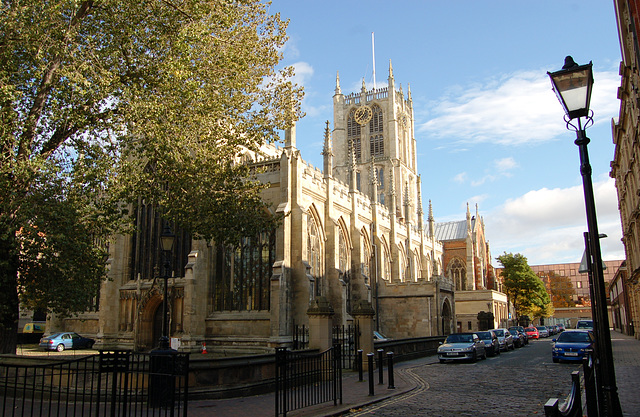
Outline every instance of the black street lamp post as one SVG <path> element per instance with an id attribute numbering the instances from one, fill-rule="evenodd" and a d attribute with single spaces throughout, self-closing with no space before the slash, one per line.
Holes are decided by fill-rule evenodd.
<path id="1" fill-rule="evenodd" d="M 596 340 L 596 359 L 597 363 L 596 376 L 598 387 L 598 399 L 600 416 L 622 416 L 617 389 L 610 335 L 602 260 L 592 180 L 592 169 L 590 165 L 587 146 L 590 141 L 585 132 L 586 128 L 593 124 L 593 112 L 589 110 L 593 81 L 592 63 L 578 66 L 571 57 L 567 55 L 563 69 L 549 74 L 554 90 L 564 110 L 567 129 L 577 132 L 576 144 L 579 148 L 586 212 L 588 232 L 587 258 L 587 263 L 592 279 L 592 307 Z M 584 127 L 581 122 L 581 117 L 585 118 Z M 577 118 L 577 126 L 571 122 Z"/>
<path id="2" fill-rule="evenodd" d="M 163 293 L 162 320 L 162 335 L 159 339 L 158 349 L 151 350 L 149 366 L 151 375 L 149 382 L 148 401 L 149 406 L 154 408 L 161 407 L 173 409 L 175 404 L 175 372 L 177 351 L 170 348 L 168 333 L 168 278 L 172 275 L 171 270 L 171 253 L 175 238 L 168 224 L 166 224 L 160 237 L 160 241 L 163 259 L 163 272 L 162 276 L 164 283 Z"/>
<path id="3" fill-rule="evenodd" d="M 171 253 L 174 243 L 175 237 L 167 223 L 164 228 L 160 237 L 160 242 L 164 260 L 163 267 L 163 278 L 164 282 L 163 295 L 162 328 L 162 335 L 159 341 L 159 349 L 169 349 L 170 346 L 168 334 L 168 278 L 172 275 L 171 270 Z"/>

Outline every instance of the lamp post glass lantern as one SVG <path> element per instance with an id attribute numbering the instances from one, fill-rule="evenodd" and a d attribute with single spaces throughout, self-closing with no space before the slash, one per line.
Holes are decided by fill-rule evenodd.
<path id="1" fill-rule="evenodd" d="M 600 416 L 622 416 L 617 390 L 610 335 L 603 267 L 592 179 L 592 170 L 590 165 L 587 146 L 590 140 L 586 135 L 586 128 L 593 124 L 593 112 L 589 110 L 593 81 L 592 63 L 581 65 L 576 64 L 572 57 L 566 56 L 563 69 L 552 73 L 548 72 L 554 90 L 564 110 L 567 129 L 576 131 L 577 137 L 575 143 L 579 148 L 584 194 L 588 233 L 585 233 L 586 264 L 590 279 L 590 291 L 597 349 L 595 354 L 598 404 Z M 584 125 L 581 120 L 583 116 L 585 118 Z M 577 126 L 572 122 L 576 118 Z"/>
<path id="2" fill-rule="evenodd" d="M 171 270 L 171 254 L 173 247 L 175 236 L 171 231 L 168 223 L 166 223 L 161 234 L 160 239 L 161 247 L 164 260 L 163 268 L 164 272 L 162 277 L 164 282 L 163 295 L 162 335 L 159 341 L 159 349 L 169 349 L 170 346 L 168 334 L 168 278 L 172 275 Z"/>

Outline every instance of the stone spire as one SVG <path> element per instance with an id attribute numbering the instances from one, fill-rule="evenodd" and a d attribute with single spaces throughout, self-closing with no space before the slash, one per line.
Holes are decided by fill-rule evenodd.
<path id="1" fill-rule="evenodd" d="M 407 89 L 408 89 L 408 93 L 407 93 L 408 95 L 407 100 L 410 102 L 412 102 L 412 100 L 410 84 L 408 84 Z"/>
<path id="2" fill-rule="evenodd" d="M 372 189 L 372 203 L 377 205 L 378 201 L 378 184 L 377 173 L 376 168 L 374 164 L 373 159 L 371 159 L 370 168 L 370 181 Z"/>
<path id="3" fill-rule="evenodd" d="M 428 216 L 429 232 L 429 236 L 433 238 L 435 231 L 435 222 L 433 214 L 432 203 L 430 199 L 429 201 Z"/>
<path id="4" fill-rule="evenodd" d="M 339 76 L 339 72 L 337 72 L 336 79 L 335 95 L 336 94 L 341 94 L 340 80 Z"/>
<path id="5" fill-rule="evenodd" d="M 334 155 L 332 151 L 332 143 L 330 131 L 329 126 L 330 123 L 327 119 L 324 135 L 324 145 L 322 153 L 323 157 L 324 167 L 324 173 L 325 177 L 332 175 L 333 165 L 333 157 Z"/>
<path id="6" fill-rule="evenodd" d="M 350 159 L 349 163 L 350 175 L 350 191 L 354 191 L 357 189 L 356 182 L 356 162 L 355 147 L 352 141 L 351 140 L 350 153 Z"/>
<path id="7" fill-rule="evenodd" d="M 295 112 L 295 105 L 291 100 L 289 109 L 286 113 L 286 117 L 288 118 L 289 126 L 285 130 L 285 137 L 284 144 L 285 148 L 296 147 L 296 123 L 294 118 Z"/>

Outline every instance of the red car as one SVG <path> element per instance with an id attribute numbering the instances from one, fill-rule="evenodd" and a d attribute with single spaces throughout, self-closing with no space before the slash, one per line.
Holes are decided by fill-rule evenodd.
<path id="1" fill-rule="evenodd" d="M 525 333 L 529 339 L 539 339 L 539 331 L 534 327 L 528 327 L 526 328 L 525 329 Z"/>

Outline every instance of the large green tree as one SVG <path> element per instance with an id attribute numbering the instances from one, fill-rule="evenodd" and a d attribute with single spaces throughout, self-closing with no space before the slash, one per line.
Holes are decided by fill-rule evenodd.
<path id="1" fill-rule="evenodd" d="M 261 185 L 249 179 L 246 167 L 233 163 L 241 149 L 256 149 L 266 141 L 278 140 L 278 132 L 300 117 L 301 89 L 291 83 L 292 68 L 277 69 L 286 37 L 286 23 L 277 15 L 269 15 L 269 4 L 258 0 L 25 0 L 0 3 L 0 236 L 0 353 L 14 353 L 19 301 L 31 308 L 66 314 L 83 310 L 104 276 L 104 246 L 95 243 L 124 228 L 127 203 L 139 197 L 162 208 L 164 216 L 174 220 L 197 236 L 222 242 L 238 241 L 238 237 L 265 227 L 264 205 L 259 197 Z"/>
<path id="2" fill-rule="evenodd" d="M 520 254 L 504 253 L 496 259 L 500 262 L 503 267 L 502 276 L 504 289 L 511 302 L 514 306 L 516 317 L 527 314 L 531 317 L 547 317 L 553 313 L 550 298 L 542 281 L 533 271 L 528 264 L 527 258 Z"/>

